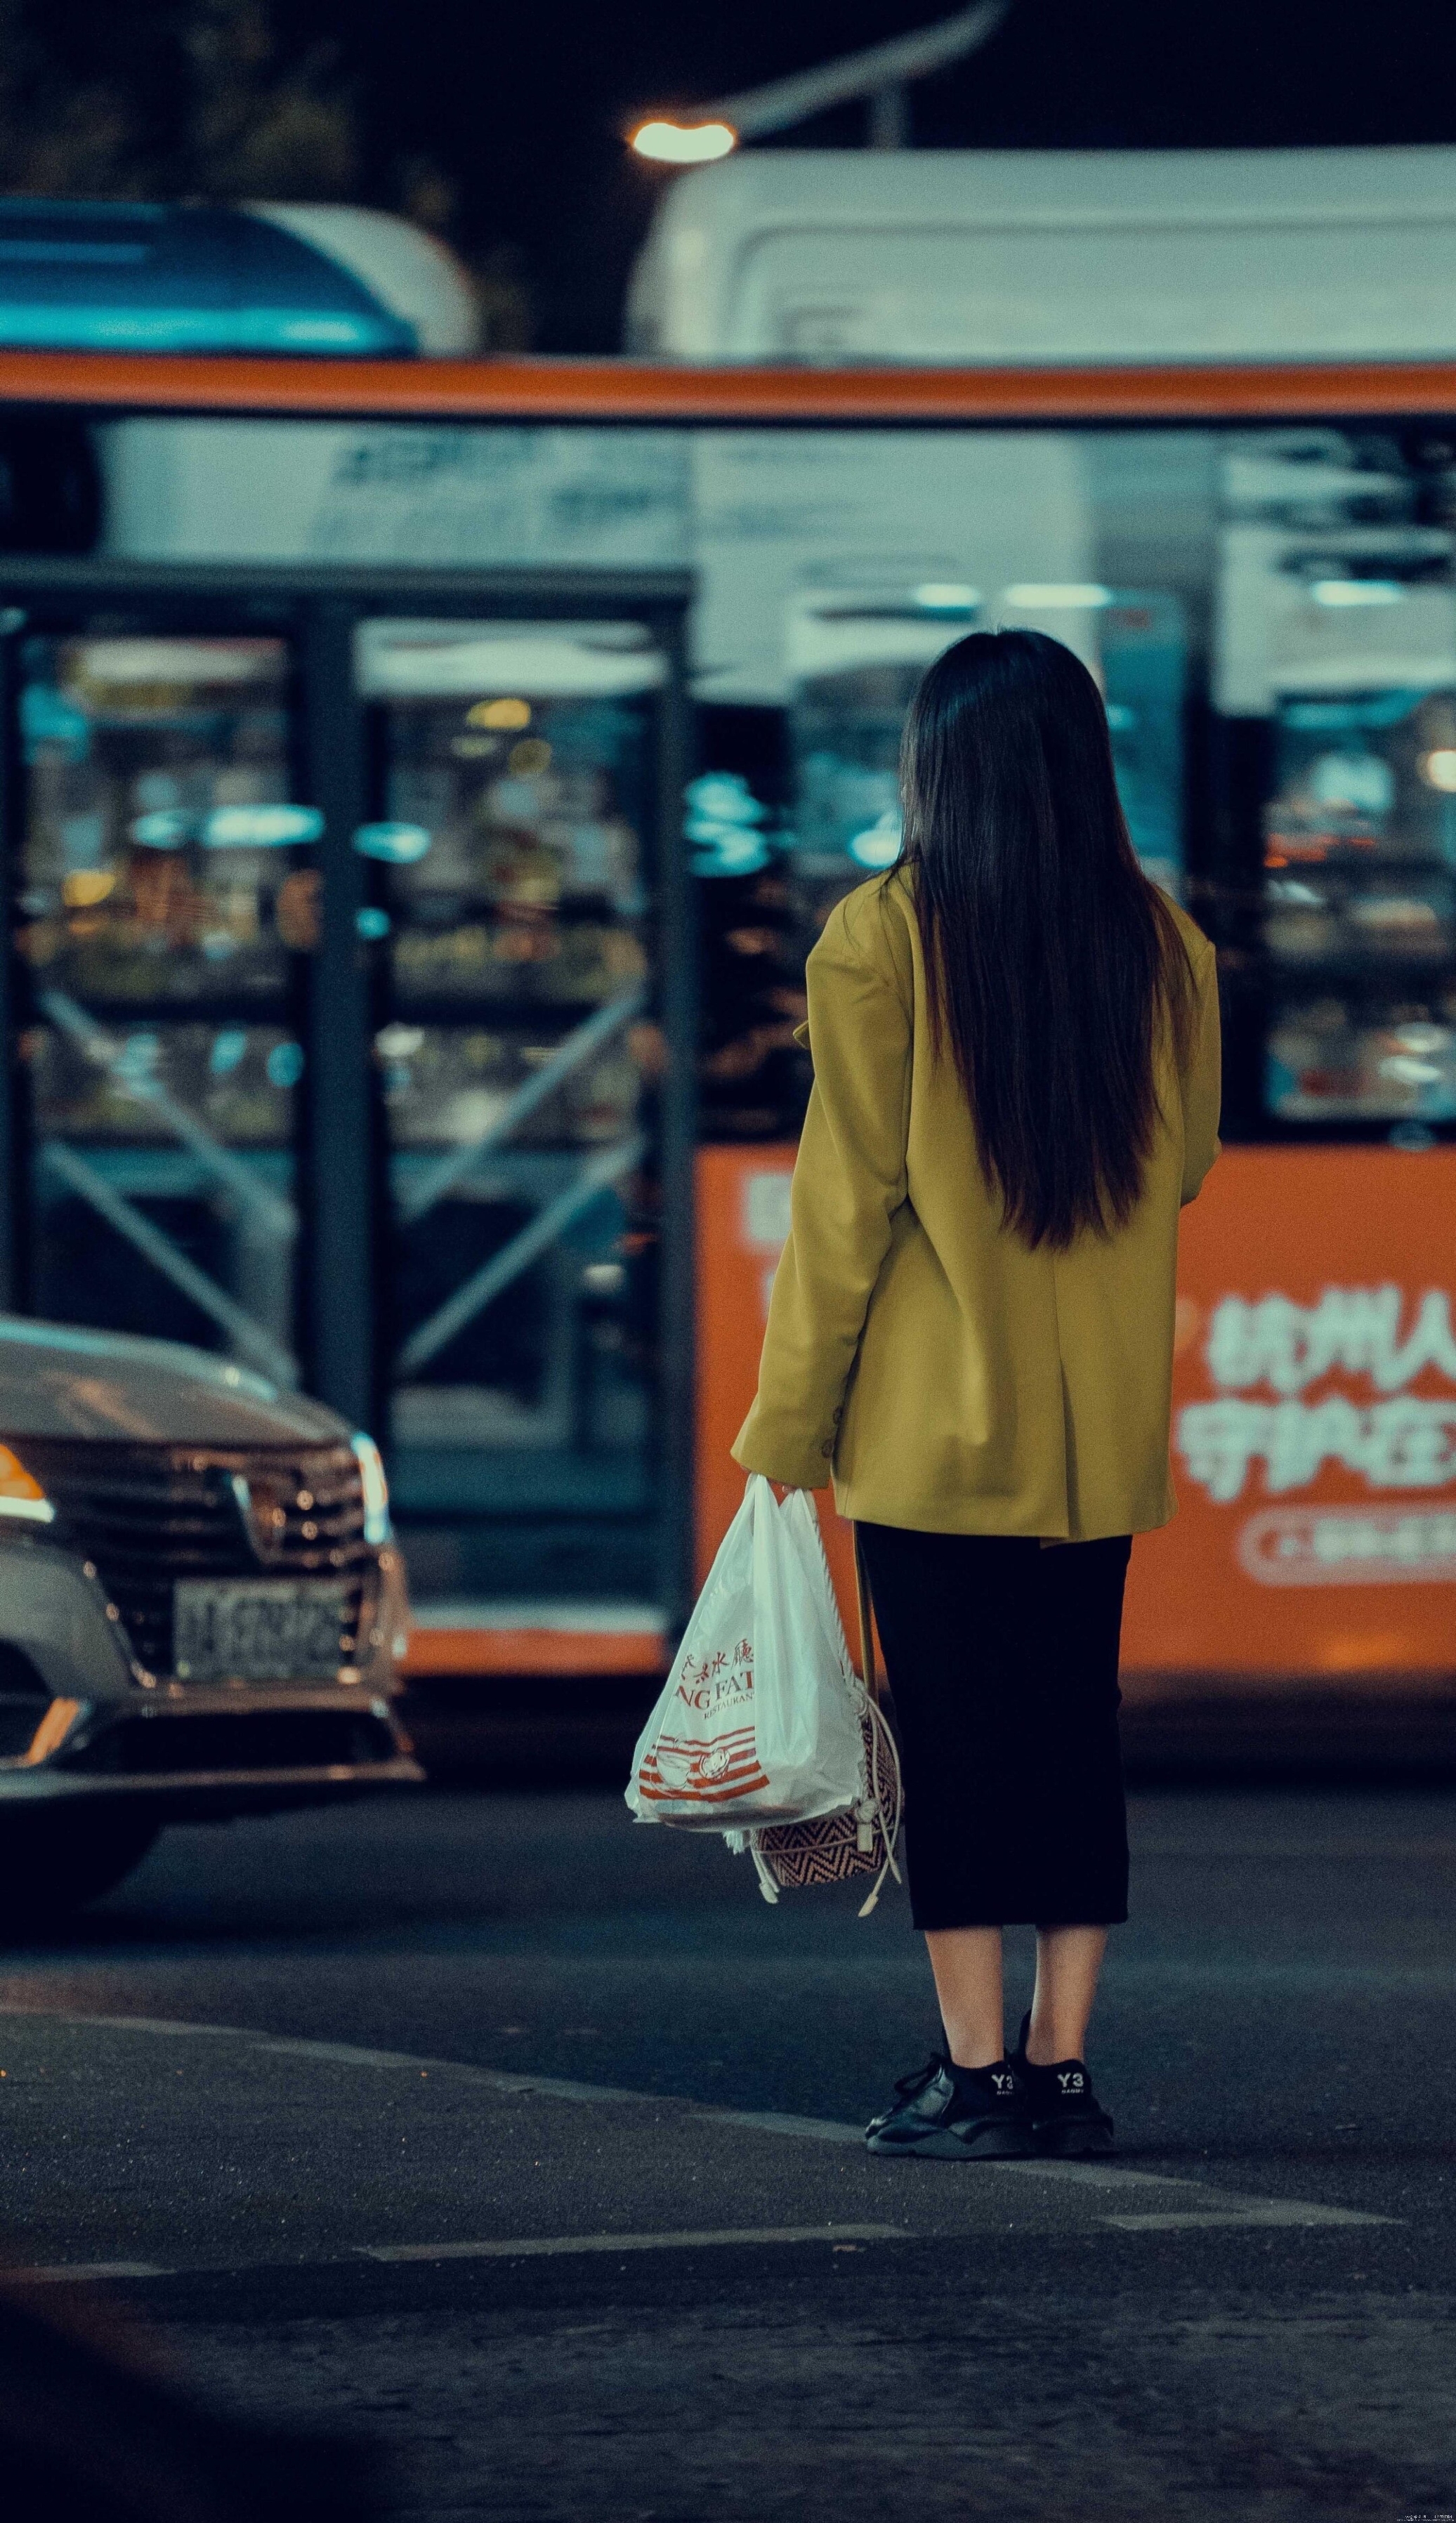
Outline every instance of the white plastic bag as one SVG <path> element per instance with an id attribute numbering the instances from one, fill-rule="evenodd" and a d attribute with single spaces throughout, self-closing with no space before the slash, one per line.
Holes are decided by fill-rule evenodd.
<path id="1" fill-rule="evenodd" d="M 767 1478 L 751 1474 L 742 1505 L 728 1531 L 684 1635 L 674 1667 L 636 1746 L 626 1800 L 638 1820 L 732 1833 L 772 1825 L 812 1820 L 853 1806 L 864 1794 L 863 1688 L 852 1669 L 811 1497 L 796 1490 L 779 1505 Z"/>

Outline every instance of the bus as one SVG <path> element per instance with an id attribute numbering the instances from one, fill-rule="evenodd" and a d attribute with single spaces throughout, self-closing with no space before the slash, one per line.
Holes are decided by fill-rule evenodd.
<path id="1" fill-rule="evenodd" d="M 1174 1434 L 1178 1520 L 1138 1547 L 1127 1607 L 1124 1684 L 1132 1740 L 1166 1752 L 1449 1747 L 1456 1691 L 1456 1348 L 1447 1255 L 1456 1187 L 1456 348 L 1439 328 L 1342 345 L 1337 292 L 1289 357 L 1196 346 L 1185 295 L 1167 356 L 1015 356 L 983 324 L 975 357 L 808 343 L 596 362 L 0 351 L 6 410 L 83 430 L 101 487 L 93 547 L 0 558 L 1 775 L 8 894 L 5 1303 L 28 1312 L 196 1338 L 311 1388 L 383 1435 L 417 1604 L 414 1669 L 500 1700 L 536 1736 L 641 1704 L 741 1487 L 727 1449 L 748 1401 L 808 1076 L 794 1042 L 806 947 L 837 894 L 894 858 L 899 720 L 923 663 L 973 623 L 1025 620 L 1070 642 L 1102 678 L 1134 845 L 1217 942 L 1228 1023 L 1224 1159 L 1184 1226 Z M 1411 269 L 1414 210 L 1373 223 Z"/>

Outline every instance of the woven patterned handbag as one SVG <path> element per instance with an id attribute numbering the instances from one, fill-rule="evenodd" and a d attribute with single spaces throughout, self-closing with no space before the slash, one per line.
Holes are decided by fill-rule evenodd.
<path id="1" fill-rule="evenodd" d="M 864 1748 L 861 1795 L 853 1807 L 807 1822 L 767 1827 L 745 1834 L 765 1899 L 776 1903 L 780 1887 L 790 1889 L 840 1881 L 868 1872 L 876 1879 L 858 1916 L 867 1917 L 875 1907 L 886 1872 L 901 1880 L 895 1853 L 902 1819 L 903 1787 L 898 1750 L 880 1703 L 871 1613 L 865 1566 L 856 1532 L 855 1552 L 862 1675 L 860 1716 Z"/>

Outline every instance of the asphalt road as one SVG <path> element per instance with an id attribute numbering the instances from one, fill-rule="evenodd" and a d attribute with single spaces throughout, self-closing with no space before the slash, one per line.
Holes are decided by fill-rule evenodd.
<path id="1" fill-rule="evenodd" d="M 31 2303 L 96 2301 L 144 2332 L 188 2389 L 213 2407 L 367 2438 L 390 2509 L 418 2517 L 916 2518 L 1244 2523 L 1456 2513 L 1456 1793 L 1149 1793 L 1136 1799 L 1134 1922 L 1115 1936 L 1092 2055 L 1124 2149 L 1113 2166 L 888 2165 L 864 2155 L 857 2128 L 934 2040 L 928 1978 L 898 1894 L 864 1924 L 838 1894 L 763 1904 L 746 1864 L 668 1832 L 634 1829 L 615 1796 L 443 1794 L 167 1836 L 128 1884 L 64 1933 L 7 1954 L 0 1976 L 0 2117 L 8 2252 Z M 1030 1939 L 1014 1937 L 1011 1986 L 1018 2008 Z"/>

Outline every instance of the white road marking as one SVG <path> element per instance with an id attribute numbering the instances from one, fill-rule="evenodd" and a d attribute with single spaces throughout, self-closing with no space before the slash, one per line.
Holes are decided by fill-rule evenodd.
<path id="1" fill-rule="evenodd" d="M 22 2021 L 29 2019 L 124 2031 L 143 2031 L 156 2035 L 244 2039 L 250 2036 L 235 2027 L 172 2019 L 153 2019 L 137 2016 L 97 2016 L 53 2012 L 49 2009 L 8 2006 L 0 2009 L 0 2015 Z"/>
<path id="2" fill-rule="evenodd" d="M 114 2261 L 10 2268 L 3 2270 L 5 2283 L 68 2282 L 164 2277 L 178 2273 L 171 2268 L 159 2264 L 136 2261 Z"/>
<path id="3" fill-rule="evenodd" d="M 245 2033 L 240 2036 L 275 2056 L 279 2055 L 336 2064 L 420 2071 L 440 2064 L 404 2054 L 371 2050 L 332 2042 L 283 2036 L 250 2036 Z"/>
<path id="4" fill-rule="evenodd" d="M 447 2260 L 513 2258 L 692 2249 L 706 2247 L 915 2240 L 904 2228 L 887 2224 L 848 2224 L 634 2233 L 354 2247 L 361 2256 L 383 2262 L 424 2262 Z"/>
<path id="5" fill-rule="evenodd" d="M 1190 2193 L 1209 2205 L 1105 2214 L 1098 2221 L 1126 2230 L 1167 2230 L 1204 2225 L 1371 2225 L 1404 2221 L 1369 2213 L 1319 2204 L 1262 2198 L 1219 2190 L 1192 2179 L 1120 2167 L 1114 2160 L 1061 2162 L 1044 2159 L 1002 2159 L 997 2167 L 1006 2171 L 1042 2176 L 1115 2192 L 1138 2186 L 1151 2186 L 1165 2191 Z"/>
<path id="6" fill-rule="evenodd" d="M 342 2066 L 444 2073 L 499 2093 L 592 2105 L 648 2106 L 704 2121 L 823 2143 L 861 2146 L 865 2135 L 861 2124 L 698 2104 L 689 2099 L 534 2074 L 491 2070 L 469 2063 L 180 2020 L 80 2015 L 30 2007 L 0 2004 L 0 2020 L 34 2020 L 98 2029 L 234 2040 L 262 2055 L 305 2059 Z M 1192 2179 L 1135 2169 L 1114 2160 L 1066 2162 L 1040 2158 L 979 2159 L 976 2172 L 1021 2175 L 1115 2191 L 1144 2186 L 1191 2194 L 1203 2205 L 1104 2214 L 1098 2222 L 1127 2230 L 1173 2230 L 1212 2224 L 1232 2226 L 1362 2225 L 1398 2223 L 1404 2220 L 1321 2204 L 1249 2197 Z M 440 2247 L 391 2246 L 370 2253 L 375 2258 L 438 2258 L 444 2256 Z M 98 2264 L 80 2274 L 171 2274 L 145 2264 Z M 514 2246 L 456 2246 L 454 2256 L 498 2256 Z M 901 2228 L 874 2229 L 875 2239 L 904 2234 Z M 621 2248 L 656 2248 L 651 2237 Z M 77 2272 L 61 2269 L 27 2274 L 68 2276 Z M 781 2239 L 799 2238 L 798 2229 L 781 2229 Z M 587 2247 L 608 2248 L 607 2240 Z"/>
<path id="7" fill-rule="evenodd" d="M 1349 2226 L 1381 2225 L 1400 2221 L 1380 2215 L 1325 2205 L 1291 2201 L 1251 2200 L 1242 2203 L 1232 2200 L 1227 2207 L 1199 2209 L 1104 2214 L 1099 2222 L 1106 2226 L 1129 2231 L 1174 2230 L 1209 2226 L 1276 2227 Z"/>
<path id="8" fill-rule="evenodd" d="M 690 2109 L 694 2118 L 722 2125 L 739 2126 L 767 2133 L 810 2138 L 824 2142 L 864 2146 L 865 2131 L 861 2123 L 845 2123 L 775 2113 L 692 2105 Z"/>
<path id="9" fill-rule="evenodd" d="M 446 2072 L 502 2093 L 593 2104 L 665 2105 L 692 2110 L 681 2097 L 581 2082 L 527 2072 L 511 2072 L 422 2054 L 407 2054 L 294 2036 L 274 2035 L 245 2027 L 133 2016 L 91 2016 L 27 2006 L 0 2005 L 0 2020 L 48 2022 L 93 2028 L 169 2036 L 194 2036 L 237 2041 L 265 2055 L 303 2058 L 345 2066 Z M 853 2132 L 857 2140 L 864 2133 L 856 2127 Z M 793 2123 L 813 2127 L 830 2124 Z"/>
<path id="10" fill-rule="evenodd" d="M 1086 2186 L 1122 2188 L 1149 2184 L 1163 2189 L 1188 2189 L 1203 2194 L 1207 2185 L 1188 2178 L 1142 2171 L 1124 2166 L 1115 2158 L 1064 2160 L 1048 2158 L 1011 2158 L 994 2160 L 998 2168 L 1008 2172 Z"/>
<path id="11" fill-rule="evenodd" d="M 1343 1841 L 1332 1838 L 1271 1843 L 1223 1843 L 1200 1848 L 1188 1843 L 1139 1841 L 1137 1859 L 1163 1862 L 1182 1860 L 1202 1864 L 1279 1862 L 1370 1861 L 1413 1863 L 1433 1859 L 1456 1861 L 1456 1838 L 1437 1837 L 1426 1840 Z"/>

